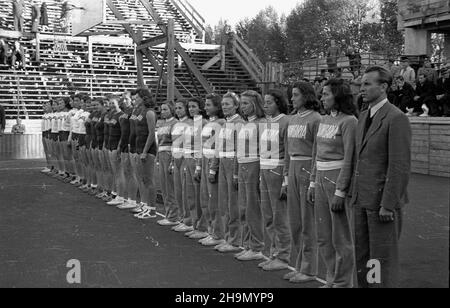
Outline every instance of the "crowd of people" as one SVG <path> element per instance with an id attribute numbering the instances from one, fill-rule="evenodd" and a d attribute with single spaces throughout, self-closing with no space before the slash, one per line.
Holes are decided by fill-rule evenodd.
<path id="1" fill-rule="evenodd" d="M 0 38 L 0 66 L 5 66 L 9 68 L 18 69 L 25 69 L 26 63 L 26 59 L 24 49 L 21 44 L 17 40 L 12 43 L 12 47 L 11 48 L 9 42 L 2 38 Z"/>
<path id="2" fill-rule="evenodd" d="M 286 94 L 275 88 L 262 95 L 250 90 L 238 95 L 230 91 L 223 96 L 210 94 L 203 98 L 191 98 L 160 103 L 160 115 L 156 111 L 156 105 L 149 90 L 143 89 L 92 99 L 82 94 L 60 98 L 46 105 L 42 123 L 43 139 L 48 167 L 42 172 L 71 184 L 119 209 L 131 211 L 137 219 L 153 219 L 157 218 L 155 180 L 161 184 L 165 212 L 158 224 L 169 228 L 221 253 L 235 253 L 235 258 L 242 262 L 259 260 L 261 269 L 267 271 L 285 270 L 291 265 L 296 269 L 283 277 L 294 284 L 316 281 L 320 254 L 326 267 L 326 288 L 377 287 L 398 287 L 398 242 L 401 230 L 402 208 L 406 202 L 410 166 L 411 130 L 408 118 L 387 100 L 387 93 L 393 79 L 389 71 L 378 66 L 367 70 L 362 79 L 361 96 L 369 108 L 358 117 L 350 85 L 343 80 L 331 79 L 324 83 L 320 102 L 311 83 L 298 81 L 291 90 L 293 110 L 289 110 Z M 381 265 L 381 279 L 367 280 L 369 260 L 378 260 Z"/>

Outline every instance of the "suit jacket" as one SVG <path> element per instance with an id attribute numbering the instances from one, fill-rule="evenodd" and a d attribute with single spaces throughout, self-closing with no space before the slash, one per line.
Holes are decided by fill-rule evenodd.
<path id="1" fill-rule="evenodd" d="M 356 206 L 371 210 L 378 210 L 382 207 L 391 210 L 399 209 L 409 202 L 407 189 L 409 182 L 411 163 L 411 144 L 412 134 L 410 122 L 406 115 L 392 104 L 387 103 L 376 113 L 371 126 L 364 139 L 363 135 L 369 111 L 362 112 L 356 134 L 356 160 L 352 194 L 352 204 Z"/>

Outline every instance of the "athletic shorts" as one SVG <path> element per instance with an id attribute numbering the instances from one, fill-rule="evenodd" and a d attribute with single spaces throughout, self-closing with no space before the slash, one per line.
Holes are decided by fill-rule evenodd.
<path id="1" fill-rule="evenodd" d="M 86 146 L 86 135 L 81 134 L 79 135 L 78 136 L 79 146 L 81 147 Z"/>
<path id="2" fill-rule="evenodd" d="M 78 141 L 79 139 L 79 137 L 80 135 L 76 133 L 72 133 L 72 140 L 74 141 Z"/>
<path id="3" fill-rule="evenodd" d="M 51 138 L 50 139 L 56 142 L 58 141 L 59 137 L 59 133 L 52 133 L 50 134 Z"/>
<path id="4" fill-rule="evenodd" d="M 60 131 L 59 134 L 59 139 L 61 142 L 65 142 L 68 141 L 69 133 L 68 131 Z"/>

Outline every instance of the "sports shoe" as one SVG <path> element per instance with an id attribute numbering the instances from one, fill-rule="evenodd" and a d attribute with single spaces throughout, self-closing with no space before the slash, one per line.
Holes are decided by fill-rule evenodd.
<path id="1" fill-rule="evenodd" d="M 212 237 L 210 234 L 208 237 L 200 239 L 198 242 L 199 243 L 203 245 L 204 243 L 204 242 L 208 241 L 212 239 Z"/>
<path id="2" fill-rule="evenodd" d="M 123 210 L 128 210 L 137 208 L 139 206 L 135 203 L 137 202 L 133 202 L 125 201 L 125 202 L 117 206 L 118 209 Z"/>
<path id="3" fill-rule="evenodd" d="M 182 225 L 184 224 L 180 222 L 178 224 L 173 226 L 171 229 L 173 231 L 175 231 Z"/>
<path id="4" fill-rule="evenodd" d="M 94 197 L 101 199 L 107 195 L 107 192 L 103 191 L 104 192 L 101 192 Z"/>
<path id="5" fill-rule="evenodd" d="M 220 240 L 214 239 L 211 235 L 211 237 L 204 239 L 203 239 L 201 244 L 204 246 L 209 247 L 215 246 L 216 248 L 219 245 L 223 245 L 225 242 L 225 240 Z"/>
<path id="6" fill-rule="evenodd" d="M 295 271 L 293 272 L 291 272 L 283 276 L 284 281 L 285 280 L 289 280 L 288 281 L 300 273 L 297 272 Z"/>
<path id="7" fill-rule="evenodd" d="M 205 238 L 209 236 L 209 234 L 205 232 L 196 231 L 191 235 L 188 237 L 191 239 L 196 239 L 196 240 Z"/>
<path id="8" fill-rule="evenodd" d="M 191 231 L 195 230 L 194 229 L 193 226 L 189 226 L 182 224 L 184 225 L 180 226 L 177 230 L 174 231 L 181 233 L 185 233 Z"/>
<path id="9" fill-rule="evenodd" d="M 218 251 L 222 253 L 228 253 L 237 252 L 241 250 L 241 248 L 228 244 L 226 244 L 219 248 Z"/>
<path id="10" fill-rule="evenodd" d="M 263 270 L 266 271 L 278 271 L 288 269 L 289 265 L 285 262 L 282 261 L 278 259 L 275 259 L 263 266 Z"/>
<path id="11" fill-rule="evenodd" d="M 113 206 L 117 206 L 122 205 L 126 202 L 125 201 L 122 197 L 116 197 L 116 198 L 108 202 L 107 205 Z"/>
<path id="12" fill-rule="evenodd" d="M 152 210 L 153 209 L 148 209 L 143 212 L 139 214 L 138 214 L 137 218 L 140 219 L 144 220 L 149 219 L 156 218 L 156 211 Z"/>
<path id="13" fill-rule="evenodd" d="M 218 244 L 213 248 L 216 250 L 218 250 L 222 247 L 228 245 L 228 244 L 225 240 L 221 240 L 219 244 Z"/>
<path id="14" fill-rule="evenodd" d="M 237 258 L 247 253 L 249 250 L 244 249 L 244 250 L 234 255 L 235 258 Z"/>
<path id="15" fill-rule="evenodd" d="M 258 263 L 258 267 L 262 268 L 266 265 L 268 264 L 273 260 L 270 259 L 268 260 L 267 260 L 259 264 Z"/>
<path id="16" fill-rule="evenodd" d="M 162 219 L 164 220 L 157 221 L 158 225 L 163 226 L 175 226 L 179 224 L 178 222 L 171 222 L 171 221 L 167 219 Z"/>
<path id="17" fill-rule="evenodd" d="M 330 289 L 334 287 L 333 286 L 329 284 L 326 284 L 318 288 L 323 289 L 321 288 L 325 289 L 330 288 Z"/>
<path id="18" fill-rule="evenodd" d="M 190 231 L 186 233 L 185 234 L 186 237 L 189 237 L 197 231 L 195 230 L 191 231 Z"/>
<path id="19" fill-rule="evenodd" d="M 47 174 L 51 172 L 51 169 L 50 169 L 46 167 L 46 169 L 45 167 L 42 171 L 41 169 L 41 173 Z"/>
<path id="20" fill-rule="evenodd" d="M 316 281 L 316 276 L 311 276 L 300 273 L 294 276 L 294 277 L 289 280 L 291 283 L 305 283 L 313 281 Z"/>
<path id="21" fill-rule="evenodd" d="M 144 210 L 144 205 L 140 203 L 140 204 L 135 203 L 137 204 L 137 207 L 131 210 L 131 213 L 135 213 L 138 214 L 143 212 Z"/>
<path id="22" fill-rule="evenodd" d="M 255 252 L 251 250 L 250 250 L 238 257 L 236 259 L 240 261 L 257 261 L 265 259 L 265 256 L 260 252 Z"/>

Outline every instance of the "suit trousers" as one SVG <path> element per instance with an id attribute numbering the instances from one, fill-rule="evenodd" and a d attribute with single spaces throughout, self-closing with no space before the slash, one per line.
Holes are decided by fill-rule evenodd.
<path id="1" fill-rule="evenodd" d="M 280 196 L 282 185 L 284 179 L 283 174 L 283 166 L 278 167 L 270 170 L 261 170 L 261 180 L 260 184 L 261 198 L 261 203 L 263 215 L 264 226 L 271 242 L 270 255 L 272 259 L 276 258 L 284 262 L 289 263 L 290 259 L 291 243 L 289 226 L 287 214 L 287 202 L 280 200 Z"/>
<path id="2" fill-rule="evenodd" d="M 338 288 L 353 288 L 354 260 L 354 250 L 351 231 L 350 220 L 351 215 L 350 210 L 347 206 L 343 212 L 336 213 L 331 210 L 332 201 L 336 191 L 336 182 L 341 170 L 333 170 L 329 171 L 317 171 L 315 194 L 315 209 L 319 251 L 327 269 L 327 284 L 332 285 Z"/>
<path id="3" fill-rule="evenodd" d="M 249 163 L 239 164 L 239 185 L 238 200 L 240 215 L 240 222 L 242 229 L 242 245 L 246 250 L 250 249 L 255 252 L 262 252 L 264 248 L 264 229 L 262 215 L 260 189 L 259 185 L 260 175 L 260 162 L 255 162 L 253 163 Z"/>
<path id="4" fill-rule="evenodd" d="M 220 228 L 219 237 L 225 239 L 228 244 L 238 247 L 241 245 L 242 241 L 241 237 L 242 237 L 241 227 L 239 217 L 238 193 L 233 183 L 235 162 L 235 158 L 220 158 L 219 177 L 219 215 L 220 217 L 218 229 Z"/>
<path id="5" fill-rule="evenodd" d="M 179 214 L 175 199 L 174 183 L 174 179 L 169 170 L 171 161 L 172 161 L 172 156 L 171 152 L 159 152 L 158 156 L 159 162 L 159 175 L 164 203 L 165 215 L 168 220 L 172 222 L 177 222 Z"/>
<path id="6" fill-rule="evenodd" d="M 403 219 L 402 210 L 395 210 L 395 218 L 393 222 L 385 223 L 380 221 L 378 210 L 369 210 L 356 206 L 354 210 L 354 222 L 356 262 L 358 282 L 358 287 L 363 288 L 395 288 L 399 287 L 399 241 L 401 233 Z M 380 262 L 381 268 L 381 283 L 368 284 L 367 276 L 369 268 L 367 267 L 369 260 L 376 260 Z"/>
<path id="7" fill-rule="evenodd" d="M 296 257 L 295 268 L 299 272 L 311 276 L 316 276 L 318 272 L 318 254 L 315 218 L 315 212 L 314 205 L 309 202 L 307 195 L 310 183 L 311 160 L 305 161 L 291 161 L 289 171 L 288 201 L 288 213 L 292 247 L 292 254 Z"/>

